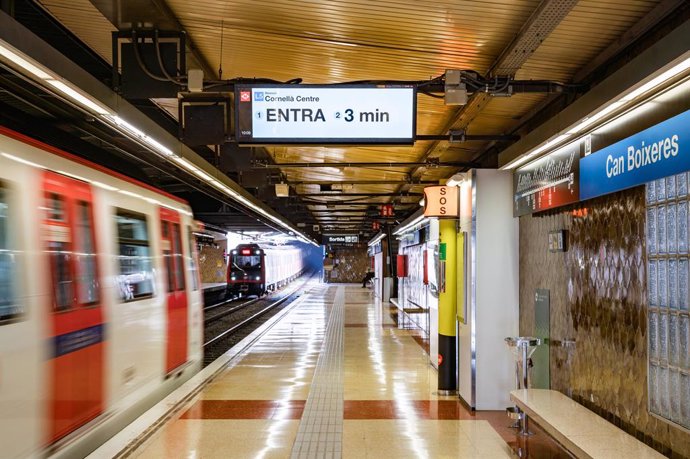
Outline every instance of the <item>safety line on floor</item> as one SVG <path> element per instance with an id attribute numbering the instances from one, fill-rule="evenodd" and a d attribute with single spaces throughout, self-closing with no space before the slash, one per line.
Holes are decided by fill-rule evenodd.
<path id="1" fill-rule="evenodd" d="M 342 454 L 343 408 L 343 347 L 344 309 L 345 295 L 343 286 L 338 286 L 328 318 L 328 322 L 324 336 L 322 351 L 317 362 L 313 379 L 291 455 L 291 459 L 316 458 L 340 458 Z"/>

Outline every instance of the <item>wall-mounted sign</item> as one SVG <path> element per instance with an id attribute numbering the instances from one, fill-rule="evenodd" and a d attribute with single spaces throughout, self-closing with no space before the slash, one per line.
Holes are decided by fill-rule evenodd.
<path id="1" fill-rule="evenodd" d="M 416 95 L 414 87 L 380 87 L 365 85 L 349 86 L 283 85 L 235 85 L 236 138 L 240 144 L 411 144 L 415 139 L 416 105 Z"/>
<path id="2" fill-rule="evenodd" d="M 382 204 L 380 208 L 380 216 L 387 217 L 389 217 L 394 215 L 393 205 L 391 204 Z"/>
<path id="3" fill-rule="evenodd" d="M 550 231 L 548 234 L 548 247 L 550 252 L 563 252 L 567 251 L 567 239 L 565 230 L 558 230 L 556 231 Z"/>
<path id="4" fill-rule="evenodd" d="M 515 171 L 513 178 L 514 200 L 513 214 L 516 217 L 573 203 L 579 201 L 579 146 L 573 146 L 559 150 Z"/>
<path id="5" fill-rule="evenodd" d="M 424 188 L 424 217 L 457 217 L 459 212 L 458 195 L 458 187 L 454 186 L 433 186 Z"/>
<path id="6" fill-rule="evenodd" d="M 690 170 L 690 134 L 687 129 L 690 124 L 690 110 L 689 110 L 585 157 L 580 160 L 580 197 L 584 200 L 640 185 L 656 179 L 673 175 Z"/>
<path id="7" fill-rule="evenodd" d="M 323 235 L 323 243 L 328 245 L 329 244 L 336 245 L 353 244 L 357 244 L 359 241 L 359 235 Z"/>

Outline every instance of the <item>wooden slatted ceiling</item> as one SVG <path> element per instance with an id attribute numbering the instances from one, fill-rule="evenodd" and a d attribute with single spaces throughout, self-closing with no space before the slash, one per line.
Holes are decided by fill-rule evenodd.
<path id="1" fill-rule="evenodd" d="M 539 4 L 540 0 L 447 0 L 443 1 L 397 0 L 376 1 L 362 0 L 240 0 L 231 2 L 224 0 L 165 0 L 213 69 L 223 65 L 223 77 L 258 77 L 282 80 L 301 78 L 307 83 L 331 83 L 358 80 L 424 80 L 441 74 L 447 68 L 471 69 L 485 74 Z M 527 60 L 516 76 L 520 79 L 544 79 L 568 82 L 575 73 L 650 11 L 659 1 L 637 0 L 581 0 Z M 412 147 L 273 147 L 268 150 L 277 163 L 304 162 L 418 162 L 427 152 L 431 142 L 418 142 Z M 40 0 L 54 15 L 90 46 L 110 61 L 110 31 L 115 30 L 87 0 Z M 542 94 L 519 94 L 509 98 L 492 98 L 468 127 L 468 134 L 507 134 L 546 97 Z M 404 180 L 411 168 L 338 168 L 283 169 L 289 181 Z M 458 111 L 458 107 L 447 107 L 439 100 L 420 95 L 418 99 L 417 133 L 422 134 L 439 134 Z M 463 161 L 472 159 L 486 147 L 486 141 L 451 144 L 440 142 L 430 156 L 446 161 Z M 383 193 L 398 190 L 398 185 L 355 185 L 349 193 Z M 453 174 L 454 168 L 424 168 L 421 180 L 441 180 Z M 314 187 L 299 186 L 300 193 L 313 192 Z M 381 197 L 357 202 L 385 201 Z M 221 20 L 223 40 L 221 57 Z M 337 199 L 324 196 L 323 201 Z"/>
<path id="2" fill-rule="evenodd" d="M 40 0 L 40 3 L 55 17 L 93 50 L 109 63 L 112 63 L 112 43 L 110 33 L 117 30 L 96 8 L 89 0 Z"/>

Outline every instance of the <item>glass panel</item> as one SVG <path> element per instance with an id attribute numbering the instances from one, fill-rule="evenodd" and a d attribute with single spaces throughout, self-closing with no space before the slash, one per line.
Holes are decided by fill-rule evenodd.
<path id="1" fill-rule="evenodd" d="M 667 282 L 667 260 L 658 260 L 658 281 L 657 285 L 659 302 L 658 307 L 668 307 Z"/>
<path id="2" fill-rule="evenodd" d="M 197 265 L 196 252 L 194 248 L 195 241 L 193 232 L 190 226 L 187 226 L 188 236 L 188 256 L 189 264 L 188 268 L 192 279 L 192 286 L 194 291 L 198 290 L 199 287 L 198 282 L 198 270 Z"/>
<path id="3" fill-rule="evenodd" d="M 688 253 L 688 201 L 683 201 L 678 204 L 677 211 L 677 225 L 678 253 Z"/>
<path id="4" fill-rule="evenodd" d="M 648 386 L 649 394 L 649 399 L 650 411 L 657 414 L 661 411 L 660 410 L 658 392 L 658 388 L 659 368 L 655 365 L 649 365 L 649 382 Z"/>
<path id="5" fill-rule="evenodd" d="M 655 185 L 656 185 L 654 181 L 653 181 L 646 184 L 646 201 L 648 204 L 656 201 L 656 196 Z"/>
<path id="6" fill-rule="evenodd" d="M 649 313 L 649 329 L 648 333 L 649 341 L 649 359 L 659 359 L 658 350 L 658 313 L 651 311 Z"/>
<path id="7" fill-rule="evenodd" d="M 173 261 L 171 253 L 171 243 L 169 238 L 170 232 L 170 222 L 166 221 L 162 221 L 163 242 L 162 240 L 163 247 L 162 251 L 165 265 L 167 282 L 166 287 L 166 292 L 169 293 L 174 291 L 174 274 Z"/>
<path id="8" fill-rule="evenodd" d="M 674 314 L 670 314 L 669 317 L 668 340 L 669 340 L 669 361 L 670 365 L 675 366 L 679 366 L 679 355 L 678 332 L 678 324 L 679 326 L 678 316 Z"/>
<path id="9" fill-rule="evenodd" d="M 688 258 L 680 258 L 678 264 L 678 276 L 679 298 L 679 309 L 686 311 L 688 310 L 688 297 L 689 293 L 688 286 Z"/>
<path id="10" fill-rule="evenodd" d="M 656 196 L 658 201 L 662 201 L 666 199 L 666 192 L 665 181 L 663 178 L 655 181 Z"/>
<path id="11" fill-rule="evenodd" d="M 680 375 L 678 371 L 673 370 L 669 370 L 669 388 L 670 410 L 670 419 L 678 423 L 682 422 L 681 421 L 680 388 Z"/>
<path id="12" fill-rule="evenodd" d="M 666 198 L 668 199 L 672 199 L 676 197 L 676 177 L 674 176 L 670 176 L 666 178 Z"/>
<path id="13" fill-rule="evenodd" d="M 687 195 L 688 187 L 687 175 L 684 173 L 676 176 L 676 181 L 677 195 L 680 197 L 685 196 Z"/>
<path id="14" fill-rule="evenodd" d="M 98 300 L 98 288 L 96 262 L 96 256 L 93 238 L 92 219 L 90 204 L 86 202 L 78 202 L 77 207 L 77 236 L 75 239 L 75 248 L 77 256 L 77 284 L 78 302 L 83 305 L 96 303 Z"/>
<path id="15" fill-rule="evenodd" d="M 677 276 L 677 259 L 669 259 L 668 262 L 668 287 L 669 307 L 673 309 L 678 309 L 678 299 Z"/>
<path id="16" fill-rule="evenodd" d="M 144 215 L 136 214 L 119 210 L 115 217 L 119 239 L 119 274 L 117 278 L 120 298 L 124 301 L 131 301 L 152 296 L 154 291 L 152 264 L 149 249 L 149 242 L 146 218 Z"/>
<path id="17" fill-rule="evenodd" d="M 261 265 L 261 259 L 260 255 L 252 256 L 246 256 L 234 255 L 233 258 L 233 263 L 235 267 L 239 269 L 246 268 L 259 268 Z"/>
<path id="18" fill-rule="evenodd" d="M 11 250 L 9 228 L 9 216 L 8 194 L 0 182 L 0 321 L 10 319 L 19 315 L 23 312 L 17 301 L 15 288 L 16 276 L 16 254 Z"/>
<path id="19" fill-rule="evenodd" d="M 659 206 L 657 209 L 657 248 L 659 253 L 667 253 L 666 238 L 666 206 Z"/>
<path id="20" fill-rule="evenodd" d="M 669 204 L 667 207 L 667 213 L 666 217 L 667 225 L 667 251 L 670 253 L 677 253 L 676 227 L 677 229 L 676 208 L 676 204 Z"/>
<path id="21" fill-rule="evenodd" d="M 656 233 L 656 207 L 649 207 L 647 210 L 647 248 L 648 254 L 657 254 Z"/>
<path id="22" fill-rule="evenodd" d="M 54 310 L 61 312 L 71 309 L 73 298 L 73 281 L 69 266 L 70 260 L 70 252 L 68 243 L 64 242 L 48 241 L 48 250 L 51 266 L 53 280 L 54 294 Z"/>
<path id="23" fill-rule="evenodd" d="M 185 289 L 184 267 L 181 241 L 180 224 L 173 224 L 172 226 L 173 232 L 172 230 L 173 251 L 175 259 L 175 277 L 177 290 L 181 291 Z"/>
<path id="24" fill-rule="evenodd" d="M 658 306 L 657 276 L 657 260 L 650 260 L 648 263 L 648 302 L 650 306 Z"/>
<path id="25" fill-rule="evenodd" d="M 680 322 L 680 326 L 678 331 L 679 337 L 679 347 L 680 361 L 679 365 L 686 370 L 690 370 L 690 317 L 684 315 L 679 318 Z"/>
<path id="26" fill-rule="evenodd" d="M 660 409 L 659 414 L 664 417 L 669 418 L 670 405 L 669 400 L 669 393 L 668 368 L 660 367 L 658 369 L 659 374 L 658 383 L 659 407 Z"/>
<path id="27" fill-rule="evenodd" d="M 55 221 L 65 221 L 65 216 L 64 203 L 62 197 L 57 194 L 53 193 L 49 193 L 47 200 L 47 219 Z"/>
<path id="28" fill-rule="evenodd" d="M 681 374 L 681 423 L 685 428 L 690 428 L 690 374 Z"/>
<path id="29" fill-rule="evenodd" d="M 668 348 L 667 344 L 668 330 L 668 314 L 662 313 L 660 314 L 659 331 L 659 358 L 662 360 L 668 360 Z"/>

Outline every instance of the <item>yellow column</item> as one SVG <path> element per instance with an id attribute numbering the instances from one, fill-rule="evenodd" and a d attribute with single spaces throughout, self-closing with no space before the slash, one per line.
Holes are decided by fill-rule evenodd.
<path id="1" fill-rule="evenodd" d="M 456 391 L 456 334 L 457 298 L 456 294 L 457 282 L 457 235 L 455 219 L 441 219 L 439 223 L 440 236 L 439 241 L 439 263 L 441 264 L 439 284 L 440 289 L 439 296 L 439 324 L 438 389 L 443 392 L 452 393 Z"/>

